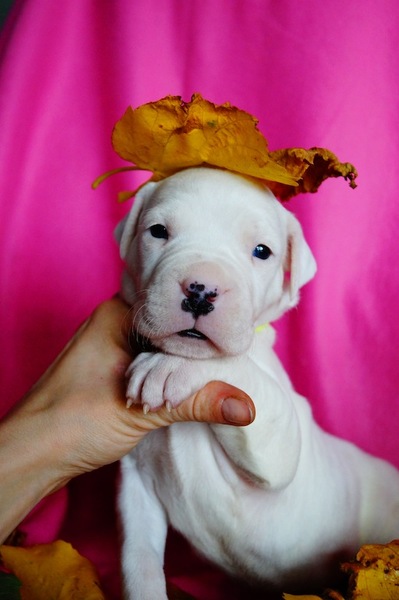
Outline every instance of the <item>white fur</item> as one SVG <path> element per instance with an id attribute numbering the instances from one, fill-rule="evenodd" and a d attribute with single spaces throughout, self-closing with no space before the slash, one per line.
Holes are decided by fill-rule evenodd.
<path id="1" fill-rule="evenodd" d="M 230 573 L 256 585 L 286 590 L 330 584 L 335 572 L 331 559 L 354 553 L 363 542 L 386 542 L 399 535 L 399 474 L 393 467 L 322 431 L 314 421 L 307 401 L 295 392 L 272 348 L 275 336 L 271 327 L 255 333 L 255 327 L 275 319 L 298 302 L 299 288 L 312 278 L 317 267 L 297 221 L 264 186 L 222 170 L 188 169 L 157 184 L 149 183 L 138 193 L 133 208 L 117 232 L 126 266 L 122 294 L 132 306 L 133 328 L 161 351 L 140 353 L 129 368 L 128 403 L 142 403 L 146 409 L 155 410 L 165 402 L 175 406 L 212 379 L 224 380 L 246 391 L 255 401 L 257 414 L 254 423 L 247 427 L 184 423 L 151 433 L 136 449 L 123 459 L 120 507 L 124 528 L 123 567 L 127 598 L 155 600 L 166 598 L 163 558 L 168 523 L 183 534 L 200 552 Z M 181 308 L 189 282 L 203 283 L 208 290 L 218 290 L 211 313 L 196 317 Z M 257 244 L 266 244 L 273 252 L 266 261 L 252 255 Z M 157 223 L 166 226 L 168 239 L 153 237 L 149 228 Z M 176 333 L 196 327 L 207 339 L 183 338 Z"/>

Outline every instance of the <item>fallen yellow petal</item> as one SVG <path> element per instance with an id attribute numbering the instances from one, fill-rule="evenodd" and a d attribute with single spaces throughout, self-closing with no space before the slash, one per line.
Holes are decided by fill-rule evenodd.
<path id="1" fill-rule="evenodd" d="M 345 600 L 343 596 L 338 592 L 328 589 L 323 592 L 323 596 L 313 595 L 301 595 L 283 594 L 283 600 Z"/>
<path id="2" fill-rule="evenodd" d="M 356 556 L 356 561 L 344 564 L 343 569 L 350 574 L 350 581 L 349 588 L 352 593 L 350 597 L 351 600 L 399 600 L 399 540 L 395 540 L 385 545 L 378 544 L 362 546 Z"/>
<path id="3" fill-rule="evenodd" d="M 299 595 L 283 594 L 283 599 L 286 600 L 323 600 L 322 597 L 313 595 Z"/>
<path id="4" fill-rule="evenodd" d="M 0 546 L 0 558 L 3 565 L 18 577 L 22 584 L 20 591 L 22 600 L 106 600 L 99 586 L 97 573 L 90 561 L 80 555 L 70 544 L 63 541 L 57 541 L 50 544 L 38 545 L 27 548 L 7 546 Z"/>

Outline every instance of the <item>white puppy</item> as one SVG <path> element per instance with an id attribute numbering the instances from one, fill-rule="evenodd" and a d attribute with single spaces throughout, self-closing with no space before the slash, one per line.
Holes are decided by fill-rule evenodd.
<path id="1" fill-rule="evenodd" d="M 141 353 L 129 367 L 128 403 L 142 403 L 144 410 L 155 410 L 164 403 L 175 406 L 210 380 L 223 380 L 245 390 L 254 400 L 257 412 L 255 422 L 247 427 L 183 423 L 151 433 L 122 463 L 122 484 L 120 506 L 124 530 L 123 569 L 127 598 L 154 600 L 166 598 L 163 558 L 168 524 L 183 534 L 200 553 L 233 575 L 259 586 L 289 591 L 304 583 L 309 588 L 330 583 L 339 559 L 355 552 L 363 542 L 387 542 L 399 535 L 399 474 L 393 467 L 322 431 L 313 419 L 308 402 L 296 393 L 273 350 L 274 333 L 271 327 L 261 327 L 297 303 L 299 288 L 315 275 L 316 264 L 295 217 L 278 202 L 269 190 L 249 179 L 220 170 L 202 168 L 185 170 L 159 183 L 149 183 L 138 193 L 131 212 L 119 228 L 121 253 L 126 265 L 123 283 L 123 296 L 132 305 L 133 329 L 152 344 L 154 351 Z"/>

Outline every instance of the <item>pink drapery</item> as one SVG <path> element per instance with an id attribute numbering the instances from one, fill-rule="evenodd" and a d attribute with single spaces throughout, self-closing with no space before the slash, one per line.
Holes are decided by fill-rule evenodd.
<path id="1" fill-rule="evenodd" d="M 271 148 L 325 146 L 357 166 L 359 188 L 354 192 L 342 181 L 328 181 L 316 196 L 300 196 L 288 205 L 299 216 L 320 268 L 315 280 L 304 289 L 299 309 L 295 309 L 278 324 L 278 349 L 298 389 L 310 399 L 319 422 L 326 428 L 399 465 L 399 450 L 397 438 L 399 373 L 397 355 L 399 339 L 397 258 L 399 222 L 398 200 L 398 7 L 394 0 L 355 2 L 335 0 L 301 2 L 264 0 L 194 0 L 187 2 L 176 0 L 72 0 L 60 3 L 49 0 L 18 1 L 2 36 L 0 74 L 0 271 L 1 291 L 0 324 L 1 414 L 14 404 L 42 372 L 94 306 L 117 291 L 121 266 L 111 232 L 128 207 L 116 205 L 116 192 L 136 185 L 135 176 L 117 176 L 93 193 L 89 183 L 100 173 L 122 164 L 108 143 L 113 125 L 130 103 L 135 106 L 171 93 L 188 99 L 195 90 L 216 103 L 229 101 L 257 116 Z M 109 468 L 81 479 L 40 506 L 25 524 L 31 542 L 47 540 L 62 534 L 97 562 L 108 590 L 117 588 L 117 550 L 113 510 L 115 469 Z M 223 598 L 215 586 L 200 597 Z"/>

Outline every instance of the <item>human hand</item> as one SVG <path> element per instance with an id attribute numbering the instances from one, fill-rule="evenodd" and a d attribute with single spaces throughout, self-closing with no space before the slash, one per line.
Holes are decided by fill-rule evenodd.
<path id="1" fill-rule="evenodd" d="M 252 402 L 247 395 L 232 386 L 219 382 L 212 382 L 193 395 L 177 409 L 169 411 L 165 409 L 145 415 L 140 407 L 126 408 L 124 374 L 132 358 L 128 348 L 126 333 L 129 309 L 121 300 L 115 298 L 99 306 L 77 333 L 57 360 L 37 384 L 34 391 L 36 398 L 41 397 L 42 409 L 46 410 L 54 431 L 54 444 L 60 451 L 60 461 L 72 475 L 91 470 L 119 459 L 128 452 L 151 430 L 172 424 L 177 421 L 203 421 L 246 425 L 252 421 L 255 411 Z"/>
<path id="2" fill-rule="evenodd" d="M 180 421 L 197 421 L 238 425 L 247 425 L 254 419 L 255 411 L 252 401 L 245 393 L 230 385 L 220 382 L 211 382 L 170 412 L 165 407 L 145 415 L 141 407 L 126 408 L 124 374 L 132 358 L 127 341 L 129 307 L 117 297 L 100 305 L 82 326 L 53 364 L 27 395 L 0 424 L 2 444 L 0 453 L 6 472 L 0 472 L 2 480 L 2 501 L 11 503 L 17 494 L 19 499 L 25 498 L 25 505 L 31 499 L 32 506 L 20 507 L 26 513 L 41 498 L 64 485 L 73 477 L 118 460 L 127 453 L 150 431 Z"/>

